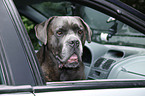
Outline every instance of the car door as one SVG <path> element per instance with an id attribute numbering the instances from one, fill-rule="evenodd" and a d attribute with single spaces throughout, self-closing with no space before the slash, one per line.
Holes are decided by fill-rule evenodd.
<path id="1" fill-rule="evenodd" d="M 2 0 L 0 3 L 3 10 L 0 11 L 5 16 L 0 16 L 2 22 L 0 27 L 1 44 L 1 54 L 2 58 L 1 59 L 1 72 L 1 80 L 2 82 L 0 90 L 0 95 L 28 95 L 32 96 L 33 95 L 38 96 L 47 95 L 51 95 L 55 96 L 60 95 L 64 96 L 67 95 L 74 96 L 80 94 L 78 95 L 91 96 L 110 96 L 115 95 L 120 96 L 124 95 L 125 96 L 137 96 L 135 95 L 144 96 L 145 94 L 144 92 L 145 88 L 145 80 L 139 80 L 141 79 L 133 80 L 116 80 L 112 79 L 112 80 L 108 79 L 104 80 L 91 80 L 77 81 L 55 82 L 44 82 L 40 67 L 38 64 L 37 59 L 35 56 L 35 53 L 30 41 L 23 24 L 21 20 L 20 16 L 12 0 Z M 136 19 L 134 21 L 128 20 L 131 18 L 139 18 L 137 17 L 130 17 L 127 14 L 128 18 L 126 18 L 126 14 L 120 15 L 120 10 L 116 10 L 113 8 L 115 5 L 111 7 L 110 7 L 109 3 L 105 1 L 96 0 L 92 1 L 90 0 L 86 0 L 84 1 L 72 1 L 74 4 L 74 2 L 85 5 L 103 12 L 115 17 L 118 19 L 123 21 L 131 26 L 133 26 L 137 29 L 139 29 L 142 33 L 145 30 L 143 26 L 144 24 Z M 18 0 L 19 3 L 15 2 L 17 6 L 17 4 L 20 6 L 24 4 L 25 5 L 29 4 L 30 0 L 26 1 L 28 0 L 22 1 Z M 39 24 L 41 21 L 47 19 L 41 14 L 39 14 L 35 17 L 39 16 L 43 18 L 36 20 Z M 19 9 L 19 11 L 22 15 L 23 10 L 27 11 L 25 10 L 29 7 L 24 6 L 20 8 L 27 8 L 25 9 Z M 26 16 L 30 16 L 32 19 L 36 19 L 31 17 L 32 15 L 29 14 L 34 11 L 29 11 Z M 121 12 L 125 13 L 127 11 L 122 10 Z M 32 2 L 37 2 L 32 0 Z M 8 85 L 12 85 L 10 86 L 6 86 Z M 131 23 L 127 22 L 130 21 Z M 135 25 L 138 24 L 138 26 Z M 22 86 L 25 85 L 27 86 Z"/>

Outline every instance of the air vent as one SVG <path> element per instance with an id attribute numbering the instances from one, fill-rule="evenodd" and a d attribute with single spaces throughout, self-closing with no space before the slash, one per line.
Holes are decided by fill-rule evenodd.
<path id="1" fill-rule="evenodd" d="M 94 67 L 99 67 L 101 64 L 105 59 L 106 58 L 101 58 L 99 59 L 95 62 Z"/>
<path id="2" fill-rule="evenodd" d="M 109 59 L 103 64 L 102 68 L 108 70 L 110 68 L 111 64 L 113 64 L 115 61 L 111 59 Z"/>

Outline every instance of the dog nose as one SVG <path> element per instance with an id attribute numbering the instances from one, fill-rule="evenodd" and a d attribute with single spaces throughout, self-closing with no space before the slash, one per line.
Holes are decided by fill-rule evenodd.
<path id="1" fill-rule="evenodd" d="M 72 40 L 74 41 L 70 41 L 69 44 L 71 47 L 78 47 L 80 43 L 79 44 L 79 40 Z"/>

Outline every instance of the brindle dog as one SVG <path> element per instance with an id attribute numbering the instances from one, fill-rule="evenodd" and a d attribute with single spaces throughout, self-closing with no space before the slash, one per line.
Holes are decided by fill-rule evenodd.
<path id="1" fill-rule="evenodd" d="M 49 19 L 49 20 L 35 26 L 36 36 L 41 42 L 42 40 L 43 45 L 39 51 L 38 50 L 37 56 L 46 80 L 47 81 L 56 81 L 63 80 L 61 81 L 68 80 L 78 80 L 85 79 L 84 68 L 84 64 L 82 63 L 82 59 L 81 59 L 83 51 L 83 47 L 85 43 L 86 38 L 88 42 L 91 42 L 91 38 L 92 32 L 90 28 L 80 17 L 74 16 L 55 16 L 50 18 Z"/>

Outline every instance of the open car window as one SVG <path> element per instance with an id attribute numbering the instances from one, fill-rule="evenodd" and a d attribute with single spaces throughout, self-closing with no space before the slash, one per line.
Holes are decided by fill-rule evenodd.
<path id="1" fill-rule="evenodd" d="M 117 19 L 103 13 L 88 7 L 73 3 L 67 2 L 45 2 L 41 3 L 38 3 L 30 5 L 31 8 L 43 16 L 48 19 L 52 16 L 79 16 L 84 19 L 84 20 L 90 27 L 93 33 L 92 38 L 92 42 L 89 46 L 88 42 L 84 48 L 84 52 L 83 59 L 85 66 L 86 79 L 145 79 L 145 73 L 144 69 L 145 65 L 142 60 L 139 56 L 143 56 L 141 55 L 145 53 L 144 47 L 145 49 L 145 38 L 144 34 L 130 26 L 118 20 Z M 29 28 L 28 31 L 30 37 L 35 49 L 38 51 L 41 45 L 41 42 L 36 39 L 34 29 L 34 25 L 36 24 L 31 24 L 28 26 L 31 26 L 31 31 Z M 28 22 L 24 22 L 26 27 Z M 128 66 L 133 63 L 133 67 Z M 129 58 L 133 56 L 133 60 Z M 138 61 L 135 64 L 134 61 Z M 42 20 L 41 17 L 40 20 Z"/>

